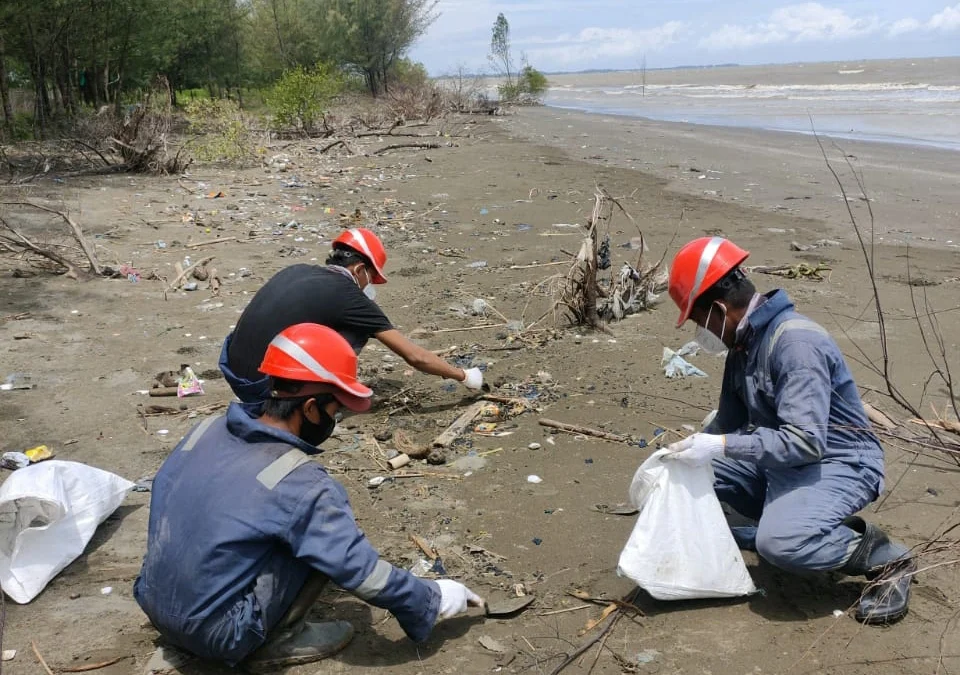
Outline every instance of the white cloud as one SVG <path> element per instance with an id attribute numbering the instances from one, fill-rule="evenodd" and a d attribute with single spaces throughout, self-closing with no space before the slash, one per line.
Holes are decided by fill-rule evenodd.
<path id="1" fill-rule="evenodd" d="M 922 22 L 914 18 L 908 18 L 897 21 L 890 26 L 889 33 L 892 37 L 918 31 L 949 33 L 960 30 L 960 3 L 953 6 L 947 6 L 941 11 L 935 14 L 926 22 Z"/>
<path id="2" fill-rule="evenodd" d="M 906 18 L 897 21 L 892 24 L 889 29 L 889 34 L 892 36 L 896 36 L 912 32 L 920 29 L 922 26 L 921 22 L 913 18 Z"/>
<path id="3" fill-rule="evenodd" d="M 747 48 L 765 44 L 789 42 L 839 41 L 863 36 L 875 32 L 881 25 L 875 16 L 853 17 L 841 9 L 828 7 L 816 2 L 811 2 L 783 7 L 774 11 L 766 21 L 748 26 L 736 25 L 725 25 L 701 39 L 700 46 L 718 50 Z"/>
<path id="4" fill-rule="evenodd" d="M 615 58 L 639 57 L 645 53 L 656 51 L 679 41 L 688 28 L 686 23 L 677 20 L 649 29 L 587 27 L 574 34 L 564 34 L 550 38 L 532 37 L 517 45 L 528 53 L 532 62 L 543 63 L 549 68 L 563 67 L 575 63 L 601 62 Z"/>
<path id="5" fill-rule="evenodd" d="M 936 30 L 942 32 L 950 32 L 960 30 L 960 3 L 953 6 L 949 6 L 932 17 L 926 25 L 931 30 Z"/>

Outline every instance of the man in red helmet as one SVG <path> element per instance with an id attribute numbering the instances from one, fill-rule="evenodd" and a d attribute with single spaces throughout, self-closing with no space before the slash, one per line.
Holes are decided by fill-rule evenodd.
<path id="1" fill-rule="evenodd" d="M 669 292 L 680 311 L 677 327 L 689 319 L 697 324 L 696 340 L 707 352 L 727 354 L 718 412 L 704 430 L 670 446 L 673 459 L 695 465 L 714 464 L 717 497 L 756 525 L 732 528 L 738 543 L 780 568 L 794 572 L 838 570 L 851 575 L 866 575 L 871 582 L 859 602 L 856 617 L 867 623 L 891 623 L 907 614 L 911 579 L 916 567 L 907 548 L 854 514 L 875 500 L 883 489 L 884 467 L 882 447 L 871 428 L 855 383 L 839 348 L 824 328 L 796 311 L 783 289 L 760 295 L 740 267 L 749 253 L 721 237 L 704 237 L 690 242 L 679 251 L 671 268 Z"/>
<path id="2" fill-rule="evenodd" d="M 269 394 L 268 380 L 257 371 L 267 346 L 276 334 L 289 326 L 306 322 L 329 326 L 342 335 L 358 354 L 372 336 L 419 371 L 462 382 L 469 389 L 481 389 L 484 375 L 478 368 L 462 369 L 451 365 L 428 350 L 411 341 L 395 328 L 374 300 L 376 286 L 387 282 L 384 272 L 387 258 L 383 244 L 375 234 L 365 227 L 344 230 L 333 242 L 333 249 L 324 266 L 297 264 L 281 270 L 257 292 L 242 314 L 233 333 L 226 338 L 220 357 L 220 368 L 235 394 L 245 403 L 260 404 Z"/>
<path id="3" fill-rule="evenodd" d="M 345 339 L 329 328 L 311 323 L 288 327 L 268 344 L 260 371 L 270 377 L 271 393 L 258 418 L 238 403 L 231 404 L 225 416 L 209 417 L 194 427 L 165 461 L 153 482 L 146 557 L 133 591 L 138 603 L 168 643 L 197 657 L 243 666 L 255 672 L 320 660 L 345 647 L 353 635 L 352 625 L 344 621 L 308 622 L 304 619 L 328 581 L 393 614 L 411 639 L 425 641 L 437 621 L 483 605 L 483 600 L 461 584 L 450 580 L 423 580 L 382 560 L 356 524 L 345 491 L 311 456 L 334 429 L 333 417 L 341 406 L 361 413 L 369 408 L 372 391 L 356 380 L 356 355 Z"/>

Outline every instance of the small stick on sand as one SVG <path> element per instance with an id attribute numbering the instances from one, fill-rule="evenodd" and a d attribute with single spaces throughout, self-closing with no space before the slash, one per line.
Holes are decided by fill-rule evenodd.
<path id="1" fill-rule="evenodd" d="M 539 425 L 555 429 L 572 434 L 580 434 L 620 443 L 628 443 L 633 440 L 628 436 L 604 431 L 584 426 L 569 424 L 547 419 L 539 419 Z"/>
<path id="2" fill-rule="evenodd" d="M 225 237 L 213 240 L 188 244 L 184 248 L 193 249 L 218 244 L 231 241 L 236 241 L 238 237 L 233 236 L 229 237 Z"/>
<path id="3" fill-rule="evenodd" d="M 48 675 L 54 675 L 53 673 L 40 653 L 38 649 L 35 640 L 31 642 L 32 649 L 37 659 L 47 674 Z"/>

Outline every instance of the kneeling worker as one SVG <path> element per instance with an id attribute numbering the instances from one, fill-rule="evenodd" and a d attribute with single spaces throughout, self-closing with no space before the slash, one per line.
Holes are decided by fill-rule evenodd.
<path id="1" fill-rule="evenodd" d="M 220 368 L 235 394 L 244 402 L 255 406 L 269 396 L 269 380 L 258 370 L 269 342 L 286 327 L 301 323 L 320 324 L 334 329 L 346 339 L 358 354 L 370 338 L 375 338 L 418 371 L 462 382 L 467 389 L 479 390 L 483 384 L 483 372 L 477 368 L 462 369 L 448 363 L 430 351 L 410 340 L 394 327 L 374 300 L 376 286 L 387 282 L 384 272 L 387 256 L 384 246 L 378 237 L 367 228 L 353 228 L 343 232 L 334 241 L 325 266 L 298 264 L 279 271 L 255 295 L 243 312 L 234 331 L 225 339 L 220 358 Z"/>
<path id="2" fill-rule="evenodd" d="M 259 670 L 317 661 L 345 647 L 354 633 L 351 624 L 341 621 L 311 623 L 303 620 L 328 580 L 368 602 L 392 612 L 410 639 L 425 641 L 438 619 L 452 617 L 484 602 L 462 584 L 449 580 L 425 581 L 382 560 L 356 524 L 344 488 L 310 457 L 333 430 L 335 413 L 342 406 L 359 413 L 369 409 L 372 391 L 356 380 L 357 357 L 348 342 L 329 327 L 301 323 L 284 330 L 269 344 L 260 370 L 271 378 L 272 393 L 258 418 L 234 402 L 224 416 L 208 418 L 196 425 L 165 461 L 153 483 L 146 557 L 133 591 L 137 602 L 170 645 L 200 657 Z"/>
<path id="3" fill-rule="evenodd" d="M 871 582 L 860 600 L 855 616 L 865 623 L 891 623 L 907 614 L 911 579 L 916 568 L 905 545 L 890 540 L 883 531 L 854 514 L 873 502 L 883 489 L 884 459 L 881 444 L 873 433 L 855 383 L 839 347 L 824 328 L 797 312 L 783 289 L 760 295 L 740 267 L 749 254 L 721 237 L 704 237 L 688 243 L 677 253 L 670 271 L 669 294 L 680 309 L 678 328 L 689 318 L 697 324 L 697 341 L 707 352 L 722 353 L 728 349 L 717 416 L 704 430 L 670 446 L 675 460 L 697 465 L 713 462 L 717 497 L 757 525 L 733 529 L 741 548 L 754 550 L 772 565 L 792 572 L 837 570 L 852 575 L 865 575 Z"/>

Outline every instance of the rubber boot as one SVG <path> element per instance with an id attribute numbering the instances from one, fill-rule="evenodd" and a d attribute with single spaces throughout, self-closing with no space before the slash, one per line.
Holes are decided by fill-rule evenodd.
<path id="1" fill-rule="evenodd" d="M 898 542 L 891 541 L 883 531 L 859 517 L 851 516 L 844 520 L 844 525 L 861 535 L 861 540 L 841 571 L 851 575 L 865 575 L 870 582 L 860 599 L 855 615 L 857 620 L 867 624 L 889 624 L 900 620 L 907 614 L 912 578 L 917 567 L 907 548 Z"/>
<path id="2" fill-rule="evenodd" d="M 261 673 L 292 666 L 316 662 L 337 653 L 348 645 L 352 638 L 354 631 L 352 625 L 346 621 L 316 622 L 301 621 L 279 632 L 264 645 L 253 653 L 244 663 L 244 669 L 252 673 Z"/>
<path id="3" fill-rule="evenodd" d="M 267 672 L 281 668 L 315 662 L 331 656 L 346 647 L 353 637 L 353 626 L 346 621 L 320 622 L 305 622 L 305 616 L 320 596 L 328 580 L 324 574 L 313 574 L 308 579 L 286 614 L 268 634 L 267 642 L 243 662 L 244 669 L 252 673 Z"/>

